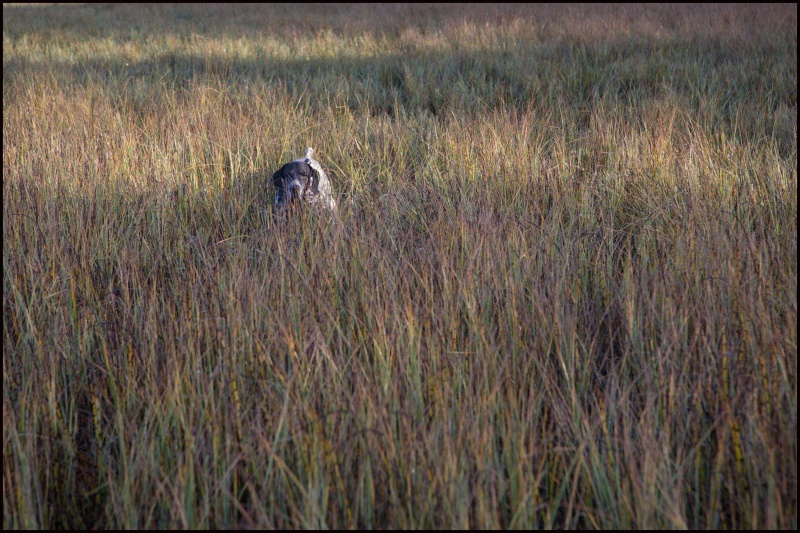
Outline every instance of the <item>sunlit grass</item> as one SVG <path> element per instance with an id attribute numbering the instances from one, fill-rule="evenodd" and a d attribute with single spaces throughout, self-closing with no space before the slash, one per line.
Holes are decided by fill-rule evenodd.
<path id="1" fill-rule="evenodd" d="M 535 528 L 797 528 L 797 61 L 796 6 L 624 7 L 279 6 L 90 6 L 4 7 L 3 38 L 3 515 L 6 528 L 273 528 Z M 330 176 L 341 208 L 338 222 L 305 212 L 283 225 L 272 217 L 269 178 L 281 164 L 302 154 L 311 145 Z"/>

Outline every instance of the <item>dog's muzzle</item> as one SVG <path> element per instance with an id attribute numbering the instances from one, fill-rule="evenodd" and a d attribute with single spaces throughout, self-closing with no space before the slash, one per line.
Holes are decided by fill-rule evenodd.
<path id="1" fill-rule="evenodd" d="M 293 202 L 298 199 L 301 198 L 303 189 L 301 183 L 295 180 L 288 184 L 287 189 L 287 194 L 288 198 L 287 198 L 289 202 Z"/>

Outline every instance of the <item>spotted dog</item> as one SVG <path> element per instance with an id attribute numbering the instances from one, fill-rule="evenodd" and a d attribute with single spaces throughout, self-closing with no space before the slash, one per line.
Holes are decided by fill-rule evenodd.
<path id="1" fill-rule="evenodd" d="M 306 204 L 321 206 L 335 213 L 337 206 L 332 194 L 331 185 L 326 174 L 320 164 L 312 158 L 313 148 L 308 148 L 305 156 L 287 163 L 274 173 L 272 178 L 275 189 L 274 207 L 277 212 L 289 207 L 296 207 Z"/>

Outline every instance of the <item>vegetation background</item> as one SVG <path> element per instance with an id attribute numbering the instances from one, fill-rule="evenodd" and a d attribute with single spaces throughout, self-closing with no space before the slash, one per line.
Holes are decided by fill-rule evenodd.
<path id="1" fill-rule="evenodd" d="M 797 528 L 797 5 L 530 5 L 3 5 L 3 528 L 429 528 Z M 280 224 L 272 218 L 269 177 L 281 164 L 302 154 L 314 146 L 341 204 L 339 222 L 303 212 Z"/>

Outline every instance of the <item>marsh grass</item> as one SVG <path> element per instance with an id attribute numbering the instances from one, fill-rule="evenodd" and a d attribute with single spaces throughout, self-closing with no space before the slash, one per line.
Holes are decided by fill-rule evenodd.
<path id="1" fill-rule="evenodd" d="M 3 8 L 3 513 L 5 528 L 318 528 L 578 528 L 797 528 L 797 6 L 626 7 L 278 6 L 11 6 Z M 338 221 L 303 211 L 282 224 L 271 216 L 270 174 L 313 145 L 341 204 Z"/>

